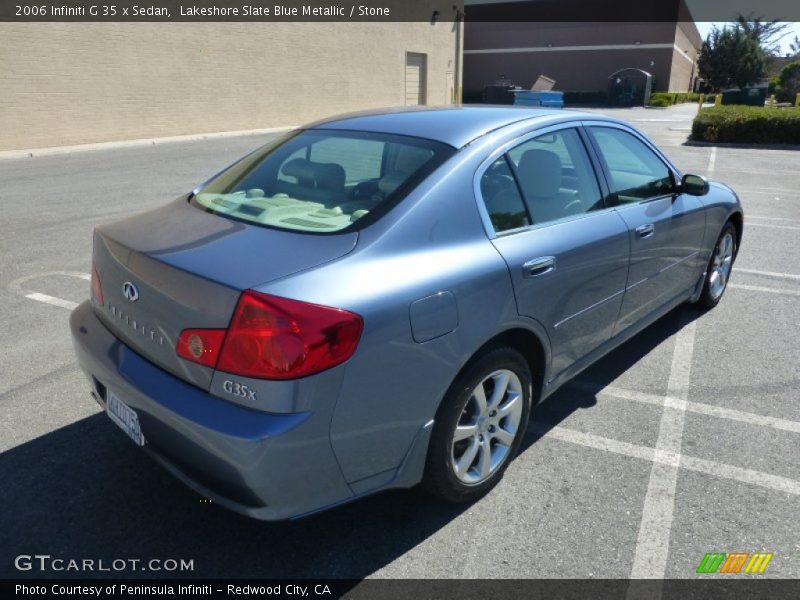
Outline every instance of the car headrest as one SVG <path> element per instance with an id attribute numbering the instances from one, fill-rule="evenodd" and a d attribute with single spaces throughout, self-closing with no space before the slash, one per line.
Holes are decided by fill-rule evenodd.
<path id="1" fill-rule="evenodd" d="M 314 164 L 310 161 L 301 158 L 297 158 L 289 161 L 281 167 L 282 174 L 291 177 L 295 177 L 300 185 L 313 188 L 315 185 L 315 173 Z"/>
<path id="2" fill-rule="evenodd" d="M 311 163 L 314 165 L 316 186 L 318 188 L 340 193 L 344 193 L 346 176 L 344 168 L 340 165 L 333 163 Z"/>
<path id="3" fill-rule="evenodd" d="M 521 157 L 517 169 L 521 187 L 528 198 L 545 198 L 554 196 L 558 193 L 562 178 L 562 166 L 561 161 L 557 154 L 551 151 L 542 149 L 532 149 L 524 152 Z"/>

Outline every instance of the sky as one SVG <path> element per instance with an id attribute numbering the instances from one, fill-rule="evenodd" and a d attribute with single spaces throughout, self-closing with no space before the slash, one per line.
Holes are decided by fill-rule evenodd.
<path id="1" fill-rule="evenodd" d="M 789 44 L 793 41 L 795 36 L 800 37 L 800 23 L 796 22 L 791 22 L 792 27 L 789 28 L 789 34 L 784 37 L 780 42 L 782 53 L 783 55 L 789 52 Z M 705 39 L 715 24 L 719 29 L 728 23 L 723 22 L 696 22 L 701 38 Z"/>

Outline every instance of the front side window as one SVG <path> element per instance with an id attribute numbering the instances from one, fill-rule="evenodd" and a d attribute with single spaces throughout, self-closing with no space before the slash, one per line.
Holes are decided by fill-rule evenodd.
<path id="1" fill-rule="evenodd" d="M 210 212 L 275 228 L 317 233 L 331 233 L 357 227 L 381 215 L 408 193 L 419 182 L 456 151 L 448 145 L 433 141 L 397 135 L 331 130 L 306 130 L 286 137 L 252 154 L 223 172 L 198 191 L 192 200 L 196 205 Z"/>
<path id="2" fill-rule="evenodd" d="M 646 199 L 663 196 L 672 192 L 674 187 L 671 171 L 661 159 L 643 142 L 631 133 L 614 128 L 598 126 L 590 128 L 611 177 L 610 187 L 618 202 L 623 204 L 637 202 Z"/>
<path id="3" fill-rule="evenodd" d="M 533 223 L 538 224 L 588 212 L 603 208 L 603 202 L 597 180 L 585 147 L 578 132 L 573 127 L 542 135 L 525 142 L 507 153 L 513 166 Z"/>

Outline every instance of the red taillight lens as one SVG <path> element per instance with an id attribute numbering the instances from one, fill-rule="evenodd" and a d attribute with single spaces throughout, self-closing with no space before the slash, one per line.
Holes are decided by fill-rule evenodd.
<path id="1" fill-rule="evenodd" d="M 221 329 L 185 329 L 179 336 L 176 348 L 177 354 L 183 358 L 213 368 L 217 363 L 224 338 L 227 330 Z"/>
<path id="2" fill-rule="evenodd" d="M 93 263 L 92 268 L 90 282 L 91 294 L 96 303 L 103 307 L 104 301 L 102 289 L 97 271 Z"/>
<path id="3" fill-rule="evenodd" d="M 250 290 L 242 293 L 227 332 L 217 366 L 218 370 L 249 377 L 268 379 L 292 379 L 307 376 L 330 368 L 347 360 L 355 350 L 363 330 L 363 319 L 358 315 L 339 309 L 271 296 Z"/>

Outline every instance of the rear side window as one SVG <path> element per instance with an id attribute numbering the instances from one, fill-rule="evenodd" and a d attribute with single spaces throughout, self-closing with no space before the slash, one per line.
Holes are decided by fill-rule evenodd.
<path id="1" fill-rule="evenodd" d="M 480 182 L 481 195 L 494 229 L 498 233 L 530 225 L 530 220 L 524 203 L 505 156 L 502 156 L 489 167 L 483 175 Z"/>
<path id="2" fill-rule="evenodd" d="M 286 137 L 257 151 L 217 176 L 195 195 L 192 202 L 205 210 L 237 219 L 270 227 L 314 233 L 332 233 L 358 227 L 377 218 L 399 201 L 425 177 L 455 152 L 454 148 L 438 142 L 405 136 L 362 132 L 323 130 L 306 130 Z"/>
<path id="3" fill-rule="evenodd" d="M 597 126 L 590 128 L 611 177 L 609 184 L 619 203 L 631 203 L 671 193 L 674 188 L 672 174 L 664 162 L 642 141 L 630 133 L 614 128 Z"/>
<path id="4" fill-rule="evenodd" d="M 603 201 L 595 173 L 579 133 L 573 127 L 541 135 L 527 141 L 509 151 L 508 156 L 514 168 L 533 223 L 539 224 L 589 212 L 603 208 Z"/>

